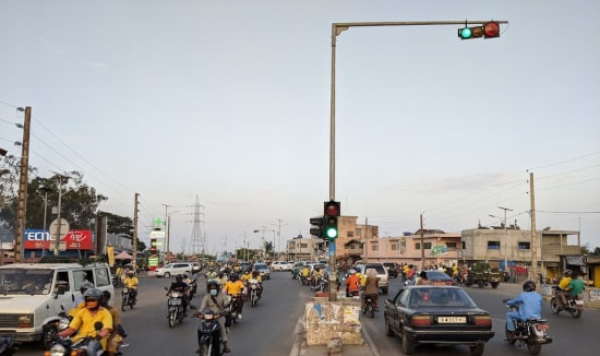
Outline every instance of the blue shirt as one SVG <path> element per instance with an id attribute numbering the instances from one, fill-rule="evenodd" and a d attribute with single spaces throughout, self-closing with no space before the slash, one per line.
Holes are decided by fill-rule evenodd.
<path id="1" fill-rule="evenodd" d="M 519 318 L 524 321 L 530 319 L 541 319 L 541 313 L 543 302 L 543 298 L 539 293 L 535 292 L 523 292 L 515 298 L 508 301 L 506 305 L 513 306 L 519 306 Z"/>

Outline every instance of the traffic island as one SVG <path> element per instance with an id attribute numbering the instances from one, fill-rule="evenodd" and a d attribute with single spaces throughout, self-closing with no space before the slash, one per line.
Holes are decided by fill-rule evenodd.
<path id="1" fill-rule="evenodd" d="M 360 302 L 352 298 L 340 298 L 336 301 L 329 301 L 328 297 L 310 297 L 305 304 L 304 323 L 306 342 L 307 346 L 322 345 L 332 345 L 332 349 L 337 349 L 341 341 L 341 345 L 362 345 L 364 342 L 361 331 L 362 329 L 360 318 Z"/>

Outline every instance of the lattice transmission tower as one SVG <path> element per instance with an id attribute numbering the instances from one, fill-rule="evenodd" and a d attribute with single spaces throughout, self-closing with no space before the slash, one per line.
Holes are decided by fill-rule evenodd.
<path id="1" fill-rule="evenodd" d="M 206 242 L 204 215 L 204 206 L 200 202 L 197 195 L 193 207 L 193 224 L 191 237 L 190 241 L 188 254 L 193 255 L 197 253 L 202 253 L 204 258 L 204 254 Z"/>

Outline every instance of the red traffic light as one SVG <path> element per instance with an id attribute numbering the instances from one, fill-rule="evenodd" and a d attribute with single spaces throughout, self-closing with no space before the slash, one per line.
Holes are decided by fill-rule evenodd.
<path id="1" fill-rule="evenodd" d="M 327 217 L 335 217 L 340 216 L 340 211 L 341 213 L 340 206 L 340 202 L 333 201 L 329 201 L 324 203 L 324 215 Z"/>
<path id="2" fill-rule="evenodd" d="M 483 30 L 484 38 L 488 38 L 499 37 L 500 33 L 500 28 L 499 23 L 491 21 L 483 25 Z"/>

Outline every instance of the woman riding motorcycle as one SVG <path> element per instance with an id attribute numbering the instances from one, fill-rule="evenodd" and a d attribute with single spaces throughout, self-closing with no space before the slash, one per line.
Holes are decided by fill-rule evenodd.
<path id="1" fill-rule="evenodd" d="M 204 310 L 208 309 L 219 315 L 224 316 L 227 314 L 226 308 L 227 301 L 224 295 L 220 291 L 220 287 L 218 282 L 214 280 L 208 281 L 207 289 L 207 293 L 202 300 L 200 310 Z M 218 321 L 220 328 L 220 335 L 223 346 L 223 353 L 229 353 L 230 351 L 227 345 L 227 331 L 225 323 L 225 318 L 219 318 Z M 200 344 L 200 338 L 202 335 L 200 331 L 197 332 L 198 342 Z M 195 314 L 197 317 L 199 314 Z"/>

